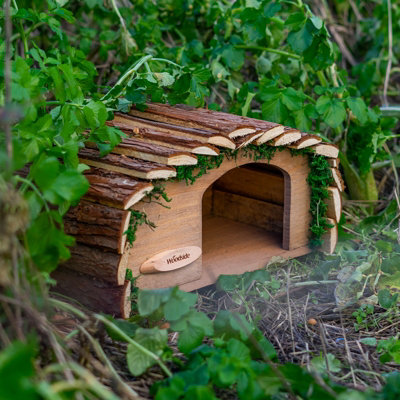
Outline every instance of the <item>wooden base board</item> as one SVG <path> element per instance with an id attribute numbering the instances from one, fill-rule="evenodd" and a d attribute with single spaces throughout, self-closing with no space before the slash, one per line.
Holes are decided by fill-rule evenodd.
<path id="1" fill-rule="evenodd" d="M 273 256 L 281 256 L 286 258 L 297 257 L 309 253 L 311 250 L 306 246 L 301 247 L 291 250 L 284 250 L 282 247 L 282 235 L 275 233 L 250 225 L 219 217 L 209 216 L 203 218 L 203 234 L 202 275 L 200 279 L 181 285 L 180 289 L 190 291 L 215 283 L 219 275 L 224 274 L 241 274 L 245 272 L 263 268 Z"/>

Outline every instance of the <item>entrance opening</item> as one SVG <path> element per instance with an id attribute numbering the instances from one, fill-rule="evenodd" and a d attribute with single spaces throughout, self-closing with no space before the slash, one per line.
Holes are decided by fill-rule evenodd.
<path id="1" fill-rule="evenodd" d="M 284 207 L 284 175 L 280 170 L 267 164 L 251 163 L 230 170 L 211 185 L 204 193 L 202 202 L 203 220 L 202 233 L 203 269 L 211 268 L 213 275 L 242 273 L 263 267 L 271 257 L 286 252 L 282 247 Z"/>

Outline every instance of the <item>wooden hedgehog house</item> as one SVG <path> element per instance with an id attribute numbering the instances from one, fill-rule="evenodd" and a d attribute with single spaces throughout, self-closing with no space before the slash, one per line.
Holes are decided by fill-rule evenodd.
<path id="1" fill-rule="evenodd" d="M 111 153 L 103 157 L 90 145 L 80 151 L 80 161 L 92 167 L 85 173 L 91 187 L 79 204 L 68 212 L 65 222 L 66 232 L 76 237 L 76 245 L 71 251 L 72 257 L 53 274 L 58 282 L 57 290 L 79 301 L 90 308 L 128 318 L 130 311 L 131 280 L 126 280 L 127 269 L 131 270 L 136 286 L 149 289 L 177 286 L 189 291 L 211 284 L 222 274 L 237 274 L 261 268 L 274 256 L 297 257 L 310 252 L 310 239 L 319 238 L 323 232 L 323 250 L 333 252 L 337 238 L 337 222 L 340 218 L 343 184 L 338 168 L 338 150 L 336 146 L 322 142 L 320 137 L 273 123 L 204 109 L 160 104 L 148 104 L 144 112 L 134 109 L 127 114 L 117 113 L 109 124 L 122 130 L 127 136 Z M 159 196 L 164 193 L 172 200 L 167 203 Z"/>

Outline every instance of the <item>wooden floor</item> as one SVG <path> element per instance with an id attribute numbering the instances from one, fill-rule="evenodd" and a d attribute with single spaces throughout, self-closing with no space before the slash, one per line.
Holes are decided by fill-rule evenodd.
<path id="1" fill-rule="evenodd" d="M 181 289 L 189 291 L 214 283 L 220 274 L 239 274 L 261 268 L 265 266 L 272 256 L 296 257 L 307 253 L 311 250 L 307 247 L 304 247 L 289 251 L 282 248 L 282 241 L 281 234 L 270 232 L 254 226 L 238 222 L 225 218 L 211 216 L 203 217 L 202 273 L 202 277 L 198 280 L 181 285 Z"/>

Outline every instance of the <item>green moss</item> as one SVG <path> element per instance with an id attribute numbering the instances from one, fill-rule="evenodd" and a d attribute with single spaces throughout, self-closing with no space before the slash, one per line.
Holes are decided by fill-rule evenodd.
<path id="1" fill-rule="evenodd" d="M 319 247 L 322 243 L 322 236 L 328 229 L 333 227 L 328 221 L 326 217 L 327 211 L 327 205 L 324 200 L 329 197 L 328 187 L 332 184 L 333 179 L 331 170 L 328 162 L 324 156 L 309 153 L 309 160 L 310 172 L 307 181 L 309 183 L 311 191 L 310 207 L 310 211 L 312 218 L 310 225 L 311 238 L 310 239 L 310 247 Z"/>
<path id="2" fill-rule="evenodd" d="M 307 181 L 311 188 L 310 211 L 312 218 L 310 225 L 310 247 L 319 247 L 322 243 L 322 235 L 331 227 L 326 216 L 327 212 L 327 204 L 323 201 L 329 197 L 328 187 L 332 184 L 333 178 L 329 164 L 325 157 L 315 154 L 310 148 L 300 149 L 301 150 L 291 149 L 290 150 L 292 156 L 308 155 L 310 171 Z M 214 156 L 198 155 L 198 163 L 194 165 L 176 167 L 177 175 L 175 179 L 179 181 L 185 180 L 187 185 L 191 185 L 199 178 L 209 171 L 220 167 L 225 158 L 230 159 L 236 159 L 239 153 L 238 150 L 223 149 L 218 156 Z M 241 155 L 254 161 L 265 160 L 271 161 L 277 151 L 282 151 L 286 149 L 284 146 L 276 147 L 265 144 L 259 146 L 251 144 L 239 151 Z M 132 213 L 129 227 L 126 233 L 128 242 L 132 245 L 136 238 L 136 232 L 139 225 L 146 224 L 155 229 L 155 224 L 148 220 L 147 215 L 143 212 L 133 210 Z M 172 199 L 167 196 L 164 183 L 157 181 L 153 183 L 155 189 L 146 196 L 149 202 L 156 201 L 165 207 L 160 201 L 162 199 L 169 203 Z"/>
<path id="3" fill-rule="evenodd" d="M 123 233 L 126 234 L 128 243 L 130 244 L 131 246 L 136 239 L 136 232 L 139 226 L 145 224 L 149 226 L 151 228 L 156 228 L 156 225 L 147 218 L 147 214 L 145 212 L 141 212 L 136 210 L 131 210 L 131 215 L 129 225 L 127 231 Z"/>

